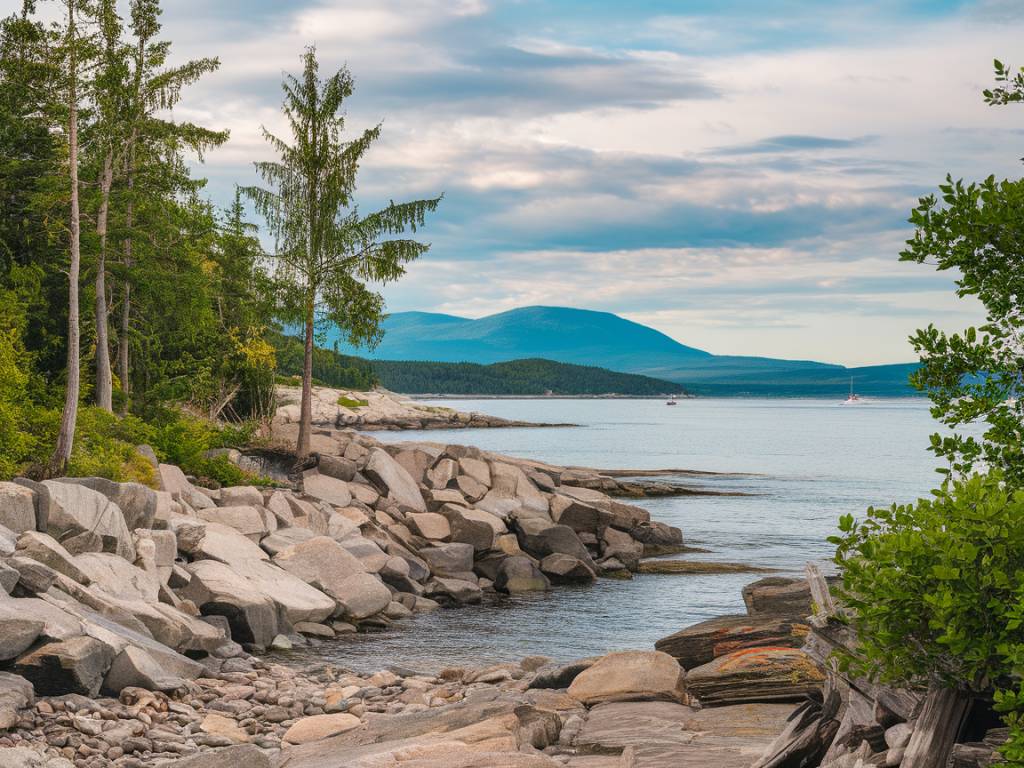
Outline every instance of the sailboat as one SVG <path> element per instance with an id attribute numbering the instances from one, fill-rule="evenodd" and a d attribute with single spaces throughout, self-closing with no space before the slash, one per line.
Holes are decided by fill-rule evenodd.
<path id="1" fill-rule="evenodd" d="M 665 404 L 669 406 L 673 406 L 677 405 L 676 395 L 671 395 L 669 400 Z"/>
<path id="2" fill-rule="evenodd" d="M 850 388 L 848 398 L 844 401 L 843 405 L 859 404 L 861 401 L 858 395 L 854 393 L 853 388 L 853 378 L 851 375 L 850 380 Z"/>

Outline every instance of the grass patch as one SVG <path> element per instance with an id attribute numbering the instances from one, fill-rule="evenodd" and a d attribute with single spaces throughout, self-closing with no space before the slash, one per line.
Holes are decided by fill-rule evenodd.
<path id="1" fill-rule="evenodd" d="M 342 395 L 337 399 L 337 404 L 343 407 L 352 409 L 369 406 L 369 400 L 352 398 Z"/>

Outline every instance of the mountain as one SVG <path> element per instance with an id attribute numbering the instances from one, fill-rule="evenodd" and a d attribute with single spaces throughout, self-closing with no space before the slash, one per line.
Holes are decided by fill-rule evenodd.
<path id="1" fill-rule="evenodd" d="M 338 350 L 379 360 L 490 363 L 537 358 L 643 375 L 681 384 L 690 392 L 709 395 L 837 396 L 848 391 L 852 375 L 857 393 L 869 396 L 914 395 L 906 380 L 914 364 L 851 368 L 807 360 L 785 360 L 763 357 L 721 356 L 682 344 L 656 330 L 609 313 L 561 307 L 536 306 L 520 308 L 477 319 L 422 312 L 393 313 L 384 321 L 385 340 L 371 353 L 338 343 Z"/>

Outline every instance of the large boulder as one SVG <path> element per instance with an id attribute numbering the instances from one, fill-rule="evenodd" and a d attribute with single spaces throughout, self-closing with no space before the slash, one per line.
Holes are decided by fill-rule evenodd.
<path id="1" fill-rule="evenodd" d="M 129 531 L 139 528 L 152 529 L 160 503 L 156 492 L 147 486 L 137 483 L 120 483 L 99 477 L 86 477 L 84 478 L 61 478 L 60 482 L 81 485 L 103 494 L 121 510 Z"/>
<path id="2" fill-rule="evenodd" d="M 50 535 L 33 531 L 27 531 L 18 538 L 16 553 L 20 556 L 29 558 L 43 564 L 81 584 L 88 585 L 91 580 L 72 555 L 58 542 Z"/>
<path id="3" fill-rule="evenodd" d="M 809 584 L 806 579 L 798 579 L 782 577 L 767 577 L 743 586 L 742 595 L 748 612 L 751 616 L 772 615 L 779 615 L 803 618 L 812 615 L 812 602 Z"/>
<path id="4" fill-rule="evenodd" d="M 593 570 L 580 560 L 570 555 L 555 553 L 544 558 L 540 564 L 540 569 L 553 583 L 589 583 L 594 581 L 596 577 Z"/>
<path id="5" fill-rule="evenodd" d="M 214 502 L 207 496 L 194 487 L 188 480 L 180 468 L 174 465 L 164 464 L 158 464 L 158 474 L 162 491 L 170 493 L 173 500 L 184 502 L 194 509 L 201 509 L 215 506 Z"/>
<path id="6" fill-rule="evenodd" d="M 336 507 L 344 507 L 350 504 L 352 500 L 352 496 L 348 483 L 331 476 L 319 473 L 316 469 L 312 469 L 303 473 L 303 490 L 306 495 L 326 502 Z"/>
<path id="7" fill-rule="evenodd" d="M 602 513 L 598 508 L 568 496 L 556 493 L 552 498 L 550 504 L 551 517 L 554 522 L 568 526 L 578 533 L 583 532 L 598 534 L 602 526 Z"/>
<path id="8" fill-rule="evenodd" d="M 239 744 L 218 749 L 205 751 L 168 763 L 163 764 L 162 768 L 271 768 L 271 761 L 269 755 L 253 744 Z"/>
<path id="9" fill-rule="evenodd" d="M 799 649 L 770 647 L 741 650 L 719 657 L 708 663 L 689 671 L 687 679 L 688 690 L 706 706 L 715 706 L 753 702 L 797 701 L 820 691 L 825 678 L 824 673 L 806 653 Z"/>
<path id="10" fill-rule="evenodd" d="M 683 545 L 683 537 L 681 529 L 657 521 L 642 522 L 630 530 L 630 534 L 633 538 L 642 543 L 645 556 L 655 556 L 679 552 Z"/>
<path id="11" fill-rule="evenodd" d="M 42 622 L 42 628 L 37 639 L 48 640 L 65 640 L 83 634 L 82 622 L 55 606 L 39 598 L 11 598 L 0 595 L 0 629 L 9 621 L 29 620 Z"/>
<path id="12" fill-rule="evenodd" d="M 135 560 L 135 552 L 132 537 L 120 508 L 101 493 L 85 486 L 56 481 L 46 481 L 42 484 L 48 489 L 52 502 L 47 524 L 47 532 L 60 542 L 84 534 L 98 535 L 103 551 L 116 554 L 131 562 Z"/>
<path id="13" fill-rule="evenodd" d="M 253 486 L 234 486 L 221 489 L 220 494 L 219 505 L 227 507 L 230 506 L 263 506 L 264 502 L 263 495 L 260 489 Z"/>
<path id="14" fill-rule="evenodd" d="M 172 529 L 176 535 L 178 548 L 196 560 L 215 560 L 226 563 L 268 559 L 268 555 L 257 544 L 240 532 L 229 526 L 214 522 L 206 522 L 190 518 L 176 518 L 171 521 Z"/>
<path id="15" fill-rule="evenodd" d="M 523 556 L 511 556 L 501 560 L 496 569 L 494 581 L 494 589 L 499 592 L 510 593 L 515 593 L 535 591 L 545 591 L 550 589 L 550 583 L 548 579 L 530 558 Z"/>
<path id="16" fill-rule="evenodd" d="M 605 558 L 616 558 L 629 569 L 634 571 L 638 568 L 640 560 L 644 554 L 644 545 L 633 538 L 631 534 L 609 526 L 602 534 L 603 546 L 602 553 Z"/>
<path id="17" fill-rule="evenodd" d="M 334 596 L 341 612 L 346 618 L 357 621 L 367 618 L 384 610 L 392 600 L 391 590 L 375 575 L 368 573 L 358 573 L 349 577 L 336 587 Z"/>
<path id="18" fill-rule="evenodd" d="M 694 625 L 655 642 L 655 648 L 674 657 L 686 669 L 694 669 L 719 657 L 741 650 L 766 646 L 799 648 L 804 644 L 808 631 L 807 625 L 782 617 L 769 616 L 756 618 L 744 615 L 718 617 Z"/>
<path id="19" fill-rule="evenodd" d="M 410 473 L 384 450 L 380 448 L 372 448 L 363 473 L 376 485 L 381 494 L 400 504 L 418 512 L 427 512 L 426 506 L 418 485 Z"/>
<path id="20" fill-rule="evenodd" d="M 0 672 L 0 732 L 18 720 L 18 711 L 30 707 L 34 704 L 35 696 L 32 684 L 22 677 L 5 672 Z M 2 760 L 0 756 L 0 765 L 6 765 Z"/>
<path id="21" fill-rule="evenodd" d="M 150 573 L 134 566 L 118 556 L 107 553 L 85 553 L 75 557 L 75 563 L 88 577 L 94 588 L 102 591 L 116 598 L 154 603 L 158 601 L 160 589 L 160 583 L 155 573 Z"/>
<path id="22" fill-rule="evenodd" d="M 596 567 L 589 553 L 577 534 L 569 526 L 555 524 L 544 528 L 534 533 L 524 526 L 518 526 L 519 542 L 523 550 L 536 558 L 541 559 L 553 554 L 564 554 L 569 555 L 584 563 L 590 570 L 596 573 Z"/>
<path id="23" fill-rule="evenodd" d="M 103 689 L 117 696 L 124 688 L 131 687 L 154 691 L 173 691 L 186 685 L 182 678 L 167 674 L 159 663 L 146 651 L 130 645 L 120 652 L 114 659 L 103 681 Z"/>
<path id="24" fill-rule="evenodd" d="M 409 514 L 406 519 L 406 524 L 412 532 L 428 540 L 441 541 L 447 541 L 451 538 L 452 532 L 448 519 L 441 514 L 430 512 Z"/>
<path id="25" fill-rule="evenodd" d="M 44 623 L 40 618 L 8 608 L 5 603 L 0 603 L 0 662 L 8 661 L 17 657 L 29 649 L 42 633 L 44 628 Z"/>
<path id="26" fill-rule="evenodd" d="M 279 633 L 278 612 L 274 601 L 246 579 L 240 576 L 227 564 L 213 560 L 203 560 L 191 564 L 186 568 L 191 577 L 188 584 L 181 590 L 181 596 L 195 603 L 205 615 L 223 615 L 229 622 L 233 639 L 237 642 L 263 648 L 268 647 L 273 638 Z"/>
<path id="27" fill-rule="evenodd" d="M 269 532 L 267 521 L 263 514 L 270 514 L 255 506 L 243 505 L 233 505 L 197 510 L 197 514 L 200 519 L 225 525 L 236 530 L 243 535 L 257 543 Z"/>
<path id="28" fill-rule="evenodd" d="M 272 557 L 294 545 L 305 542 L 318 537 L 315 533 L 305 528 L 294 527 L 280 529 L 260 540 L 260 547 Z"/>
<path id="29" fill-rule="evenodd" d="M 35 501 L 33 491 L 22 485 L 10 482 L 0 482 L 0 525 L 17 534 L 36 529 L 36 522 Z"/>
<path id="30" fill-rule="evenodd" d="M 103 680 L 114 658 L 114 650 L 108 645 L 92 637 L 78 636 L 65 640 L 46 643 L 20 656 L 11 667 L 11 671 L 32 683 L 38 695 L 55 696 L 73 693 L 94 697 L 99 693 Z"/>
<path id="31" fill-rule="evenodd" d="M 499 518 L 485 511 L 470 509 L 452 504 L 445 504 L 441 510 L 441 514 L 446 518 L 450 528 L 450 539 L 454 542 L 471 545 L 477 554 L 485 552 L 493 547 L 496 531 L 500 528 L 503 532 L 506 528 Z"/>
<path id="32" fill-rule="evenodd" d="M 473 568 L 474 549 L 472 545 L 464 543 L 448 543 L 420 549 L 419 555 L 428 565 L 433 574 L 443 576 L 456 576 L 472 572 Z"/>
<path id="33" fill-rule="evenodd" d="M 576 677 L 568 689 L 568 695 L 588 706 L 604 702 L 662 700 L 686 703 L 686 673 L 670 655 L 657 651 L 627 651 L 606 655 Z"/>
<path id="34" fill-rule="evenodd" d="M 482 599 L 482 591 L 476 582 L 462 579 L 441 577 L 436 577 L 426 584 L 425 596 L 444 605 L 463 605 L 480 603 Z"/>
<path id="35" fill-rule="evenodd" d="M 340 456 L 322 454 L 319 455 L 317 468 L 320 474 L 346 482 L 351 482 L 355 478 L 358 468 L 356 462 Z"/>

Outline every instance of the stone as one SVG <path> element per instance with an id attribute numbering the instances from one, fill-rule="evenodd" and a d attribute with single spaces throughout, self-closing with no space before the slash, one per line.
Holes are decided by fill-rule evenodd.
<path id="1" fill-rule="evenodd" d="M 460 475 L 449 482 L 449 489 L 457 491 L 462 496 L 470 503 L 474 503 L 482 499 L 488 493 L 488 488 L 484 485 L 468 475 Z"/>
<path id="2" fill-rule="evenodd" d="M 103 551 L 114 553 L 131 562 L 136 558 L 131 535 L 120 508 L 101 493 L 85 486 L 50 480 L 43 483 L 49 492 L 52 502 L 48 519 L 46 532 L 59 542 L 83 533 L 90 533 L 101 537 Z"/>
<path id="3" fill-rule="evenodd" d="M 32 683 L 38 695 L 52 696 L 74 693 L 94 697 L 99 693 L 103 680 L 114 658 L 114 653 L 110 646 L 92 637 L 78 636 L 66 640 L 49 642 L 20 656 L 9 669 Z"/>
<path id="4" fill-rule="evenodd" d="M 448 485 L 458 474 L 458 466 L 456 461 L 450 458 L 441 458 L 426 474 L 426 481 L 429 486 L 434 489 L 446 489 Z"/>
<path id="5" fill-rule="evenodd" d="M 318 464 L 317 468 L 320 474 L 346 482 L 350 482 L 354 479 L 358 469 L 356 462 L 340 456 L 334 456 L 325 454 L 321 454 L 318 460 Z"/>
<path id="6" fill-rule="evenodd" d="M 427 512 L 426 505 L 416 482 L 408 472 L 384 450 L 380 448 L 372 448 L 363 473 L 377 486 L 381 494 L 400 504 L 419 512 Z"/>
<path id="7" fill-rule="evenodd" d="M 766 646 L 798 648 L 802 646 L 810 629 L 805 624 L 783 617 L 770 616 L 760 617 L 740 615 L 717 617 L 686 628 L 655 642 L 656 649 L 672 655 L 684 669 L 694 669 L 719 657 L 741 650 Z"/>
<path id="8" fill-rule="evenodd" d="M 425 561 L 434 575 L 449 576 L 472 572 L 473 568 L 474 549 L 472 545 L 463 543 L 450 543 L 422 548 L 419 552 L 420 557 Z"/>
<path id="9" fill-rule="evenodd" d="M 353 730 L 361 725 L 360 718 L 344 713 L 318 715 L 304 718 L 291 725 L 281 739 L 288 744 L 304 744 L 321 740 Z"/>
<path id="10" fill-rule="evenodd" d="M 288 496 L 287 500 L 294 514 L 295 525 L 309 529 L 318 535 L 327 535 L 328 531 L 330 515 L 312 502 L 297 498 L 293 496 Z"/>
<path id="11" fill-rule="evenodd" d="M 4 610 L 5 603 L 0 603 L 0 662 L 8 661 L 19 656 L 31 647 L 43 632 L 45 622 L 29 614 L 21 614 L 12 610 Z"/>
<path id="12" fill-rule="evenodd" d="M 610 527 L 603 531 L 602 537 L 604 544 L 602 551 L 603 557 L 617 559 L 629 569 L 634 571 L 638 568 L 640 560 L 644 553 L 644 545 L 634 539 L 629 533 Z"/>
<path id="13" fill-rule="evenodd" d="M 511 556 L 502 560 L 497 567 L 494 580 L 494 590 L 511 594 L 534 591 L 547 591 L 550 587 L 550 582 L 533 561 L 525 556 Z"/>
<path id="14" fill-rule="evenodd" d="M 390 558 L 375 542 L 361 536 L 356 536 L 341 542 L 342 547 L 355 556 L 369 573 L 379 573 L 384 567 Z"/>
<path id="15" fill-rule="evenodd" d="M 404 468 L 417 484 L 424 484 L 427 469 L 431 466 L 435 459 L 435 455 L 419 449 L 409 449 L 400 451 L 394 454 L 395 461 Z"/>
<path id="16" fill-rule="evenodd" d="M 335 512 L 329 517 L 327 535 L 336 541 L 341 542 L 349 538 L 361 536 L 359 525 L 344 515 L 339 512 Z"/>
<path id="17" fill-rule="evenodd" d="M 589 583 L 594 581 L 596 577 L 594 572 L 582 561 L 570 555 L 558 553 L 545 557 L 540 564 L 540 569 L 553 583 Z"/>
<path id="18" fill-rule="evenodd" d="M 364 573 L 365 569 L 359 559 L 330 537 L 321 536 L 297 543 L 283 550 L 274 556 L 273 562 L 298 578 L 333 597 L 339 585 L 346 579 L 355 574 Z"/>
<path id="19" fill-rule="evenodd" d="M 338 507 L 348 506 L 352 500 L 352 496 L 348 483 L 333 477 L 321 474 L 316 469 L 304 471 L 302 481 L 304 494 Z"/>
<path id="20" fill-rule="evenodd" d="M 466 456 L 458 459 L 458 468 L 461 473 L 471 478 L 477 483 L 483 486 L 487 489 L 491 486 L 491 473 L 489 465 L 482 459 Z"/>
<path id="21" fill-rule="evenodd" d="M 517 466 L 496 461 L 491 463 L 492 490 L 505 494 L 511 494 L 517 502 L 517 511 L 524 516 L 542 515 L 547 517 L 549 510 L 548 499 L 542 494 L 522 470 Z"/>
<path id="22" fill-rule="evenodd" d="M 3 725 L 3 719 L 16 722 L 18 718 L 17 712 L 32 706 L 35 700 L 35 693 L 32 684 L 23 677 L 6 672 L 0 672 L 0 731 L 5 730 L 10 725 Z"/>
<path id="23" fill-rule="evenodd" d="M 139 528 L 147 529 L 152 528 L 158 511 L 159 501 L 156 491 L 139 483 L 121 483 L 98 477 L 87 477 L 83 478 L 61 478 L 59 482 L 81 485 L 101 493 L 119 508 L 129 532 Z"/>
<path id="24" fill-rule="evenodd" d="M 437 541 L 448 541 L 452 533 L 448 520 L 441 514 L 429 512 L 414 513 L 407 516 L 406 523 L 412 532 L 427 539 Z"/>
<path id="25" fill-rule="evenodd" d="M 426 584 L 425 593 L 427 597 L 444 605 L 459 605 L 474 604 L 482 602 L 482 591 L 477 583 L 455 578 L 436 577 Z"/>
<path id="26" fill-rule="evenodd" d="M 583 562 L 590 570 L 596 574 L 597 568 L 585 546 L 574 531 L 567 526 L 558 524 L 549 526 L 535 533 L 528 532 L 528 528 L 519 525 L 517 520 L 517 526 L 519 530 L 519 543 L 523 550 L 541 560 L 551 554 L 567 554 Z"/>
<path id="27" fill-rule="evenodd" d="M 384 610 L 391 601 L 391 592 L 385 584 L 375 575 L 368 573 L 357 573 L 345 579 L 335 588 L 336 594 L 334 596 L 343 615 L 348 619 L 357 621 L 367 618 Z"/>
<path id="28" fill-rule="evenodd" d="M 19 536 L 16 550 L 18 555 L 32 559 L 81 584 L 86 585 L 92 583 L 89 577 L 81 568 L 74 557 L 57 541 L 50 535 L 33 531 L 28 531 Z"/>
<path id="29" fill-rule="evenodd" d="M 200 519 L 220 524 L 234 529 L 254 542 L 258 544 L 264 535 L 269 533 L 268 525 L 261 508 L 254 506 L 222 506 L 219 507 L 197 510 L 197 515 Z"/>
<path id="30" fill-rule="evenodd" d="M 189 482 L 180 468 L 174 465 L 160 464 L 157 469 L 162 490 L 171 494 L 172 499 L 186 503 L 193 509 L 202 509 L 215 506 L 214 502 L 207 496 L 202 493 Z"/>
<path id="31" fill-rule="evenodd" d="M 908 723 L 898 723 L 885 730 L 884 737 L 886 745 L 892 750 L 904 749 L 910 741 L 913 734 L 914 729 L 912 725 Z"/>
<path id="32" fill-rule="evenodd" d="M 492 548 L 498 530 L 504 531 L 505 527 L 501 520 L 490 513 L 480 510 L 475 510 L 446 503 L 441 510 L 441 514 L 446 518 L 450 528 L 450 537 L 453 542 L 468 544 L 472 546 L 475 553 L 480 554 Z"/>
<path id="33" fill-rule="evenodd" d="M 10 482 L 0 482 L 0 524 L 16 534 L 36 530 L 35 496 L 33 491 L 25 486 Z"/>
<path id="34" fill-rule="evenodd" d="M 84 634 L 81 622 L 61 609 L 39 598 L 9 598 L 0 596 L 0 627 L 8 621 L 29 619 L 41 621 L 43 626 L 39 636 L 41 639 L 56 640 L 65 640 Z"/>
<path id="35" fill-rule="evenodd" d="M 184 687 L 184 679 L 167 674 L 148 652 L 143 649 L 129 646 L 120 652 L 112 663 L 104 679 L 103 689 L 116 696 L 126 687 L 135 687 L 153 691 L 171 691 Z"/>
<path id="36" fill-rule="evenodd" d="M 681 529 L 656 521 L 642 522 L 628 531 L 632 537 L 643 545 L 644 555 L 648 557 L 676 553 L 683 547 L 683 537 Z"/>
<path id="37" fill-rule="evenodd" d="M 15 569 L 0 561 L 0 594 L 4 593 L 9 594 L 13 591 L 20 578 L 20 573 Z"/>
<path id="38" fill-rule="evenodd" d="M 294 545 L 305 542 L 317 537 L 315 533 L 305 528 L 294 527 L 292 528 L 281 528 L 265 537 L 260 542 L 260 547 L 272 557 Z"/>
<path id="39" fill-rule="evenodd" d="M 204 733 L 222 737 L 234 744 L 240 744 L 250 741 L 250 736 L 238 724 L 235 720 L 215 713 L 211 713 L 206 715 L 200 724 L 200 730 Z"/>
<path id="40" fill-rule="evenodd" d="M 352 494 L 354 501 L 367 506 L 374 506 L 381 497 L 379 493 L 371 486 L 362 482 L 354 482 L 349 484 L 349 489 Z"/>
<path id="41" fill-rule="evenodd" d="M 17 534 L 1 524 L 0 525 L 0 557 L 6 557 L 12 555 L 16 548 Z"/>
<path id="42" fill-rule="evenodd" d="M 326 639 L 333 638 L 335 634 L 334 630 L 324 624 L 308 622 L 298 622 L 293 626 L 294 631 L 302 635 L 325 638 Z"/>
<path id="43" fill-rule="evenodd" d="M 764 615 L 784 615 L 804 618 L 812 614 L 810 589 L 807 580 L 781 577 L 767 577 L 746 585 L 742 588 L 742 596 L 748 612 L 751 616 Z"/>
<path id="44" fill-rule="evenodd" d="M 274 601 L 244 578 L 235 573 L 229 565 L 213 560 L 204 560 L 190 564 L 187 569 L 191 576 L 189 583 L 181 592 L 182 597 L 195 603 L 205 615 L 225 616 L 231 628 L 231 636 L 237 642 L 265 648 L 278 632 L 278 615 Z"/>
<path id="45" fill-rule="evenodd" d="M 87 577 L 94 587 L 114 597 L 127 600 L 139 600 L 150 603 L 156 603 L 158 599 L 160 583 L 155 573 L 148 573 L 117 556 L 107 553 L 85 553 L 75 557 L 75 563 Z"/>
<path id="46" fill-rule="evenodd" d="M 535 689 L 561 689 L 568 688 L 577 677 L 596 663 L 602 657 L 589 657 L 564 664 L 539 670 L 530 683 L 528 688 Z"/>
<path id="47" fill-rule="evenodd" d="M 234 486 L 222 488 L 220 494 L 219 505 L 224 507 L 239 506 L 249 506 L 260 507 L 264 505 L 263 495 L 260 489 L 253 486 Z"/>
<path id="48" fill-rule="evenodd" d="M 798 701 L 809 695 L 819 692 L 825 679 L 824 672 L 800 649 L 770 647 L 741 650 L 715 659 L 688 672 L 687 685 L 690 693 L 706 706 L 755 702 L 775 702 Z"/>
<path id="49" fill-rule="evenodd" d="M 550 504 L 551 517 L 554 522 L 570 527 L 578 533 L 585 532 L 597 534 L 602 529 L 602 512 L 595 507 L 568 496 L 560 494 L 553 494 Z"/>
<path id="50" fill-rule="evenodd" d="M 295 524 L 295 516 L 288 501 L 288 495 L 280 491 L 274 491 L 266 498 L 265 507 L 277 518 L 279 528 L 292 528 Z"/>
<path id="51" fill-rule="evenodd" d="M 168 763 L 162 763 L 161 768 L 271 768 L 271 761 L 269 755 L 252 744 L 240 744 L 203 752 Z"/>
<path id="52" fill-rule="evenodd" d="M 657 651 L 625 651 L 606 655 L 574 679 L 568 690 L 570 696 L 586 705 L 608 702 L 660 700 L 686 703 L 686 673 L 670 655 Z"/>

